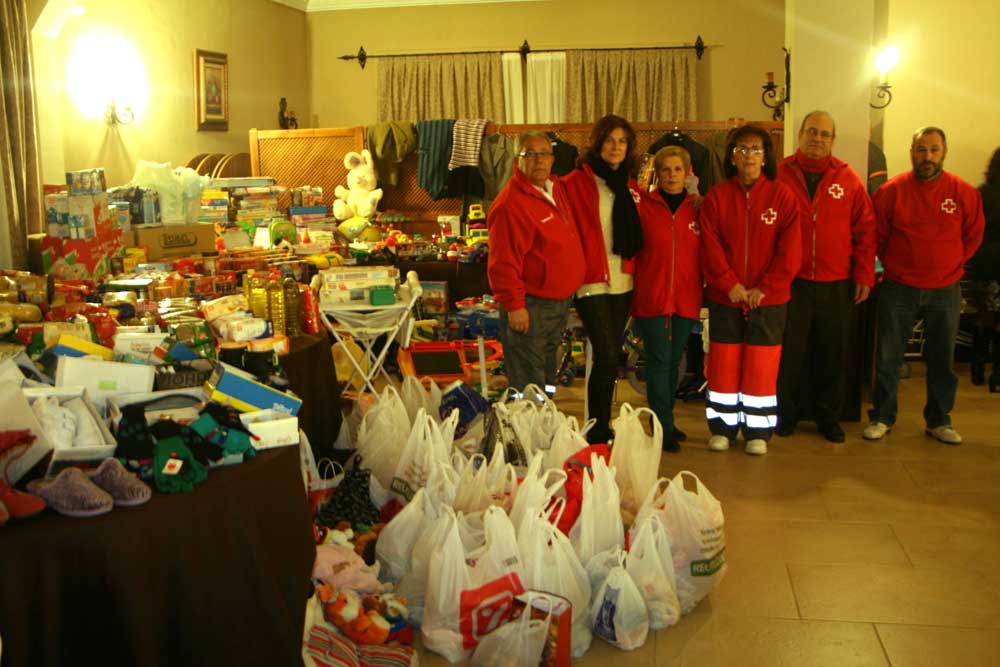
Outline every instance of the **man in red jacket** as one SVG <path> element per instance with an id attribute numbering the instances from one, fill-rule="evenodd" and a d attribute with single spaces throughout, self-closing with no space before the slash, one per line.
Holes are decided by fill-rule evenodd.
<path id="1" fill-rule="evenodd" d="M 798 150 L 779 164 L 777 178 L 793 192 L 798 202 L 802 249 L 802 266 L 791 286 L 778 383 L 778 436 L 791 436 L 801 415 L 802 393 L 811 393 L 814 398 L 814 415 L 818 430 L 831 442 L 845 442 L 845 435 L 838 422 L 844 398 L 844 368 L 854 305 L 865 300 L 874 284 L 875 220 L 870 200 L 864 186 L 854 171 L 831 153 L 835 135 L 835 122 L 826 111 L 812 111 L 804 117 L 798 137 Z M 810 378 L 811 392 L 804 386 L 803 378 Z"/>
<path id="2" fill-rule="evenodd" d="M 528 383 L 542 386 L 551 394 L 555 389 L 557 351 L 573 294 L 582 283 L 584 272 L 583 252 L 577 228 L 569 212 L 561 185 L 549 178 L 554 158 L 550 140 L 541 132 L 522 134 L 518 167 L 491 207 L 488 216 L 490 244 L 488 275 L 491 288 L 500 306 L 500 335 L 504 348 L 504 360 L 511 387 L 521 391 Z"/>
<path id="3" fill-rule="evenodd" d="M 896 176 L 877 190 L 874 201 L 877 224 L 877 252 L 886 270 L 879 296 L 876 378 L 870 421 L 863 434 L 866 439 L 880 440 L 892 427 L 896 420 L 899 370 L 915 321 L 921 316 L 924 320 L 924 355 L 927 361 L 927 398 L 923 413 L 928 435 L 946 444 L 961 444 L 962 437 L 951 425 L 950 412 L 954 405 L 958 378 L 953 369 L 954 349 L 959 320 L 961 298 L 959 284 L 965 262 L 971 258 L 981 243 L 985 224 L 981 198 L 974 188 L 956 176 L 942 170 L 948 147 L 943 129 L 925 126 L 914 134 L 910 151 L 913 170 Z"/>

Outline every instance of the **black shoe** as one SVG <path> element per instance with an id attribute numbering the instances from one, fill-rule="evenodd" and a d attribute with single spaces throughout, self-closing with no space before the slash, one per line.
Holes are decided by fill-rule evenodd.
<path id="1" fill-rule="evenodd" d="M 841 443 L 845 442 L 845 433 L 841 427 L 836 421 L 823 424 L 817 424 L 818 431 L 829 441 L 835 443 Z"/>
<path id="2" fill-rule="evenodd" d="M 676 431 L 672 432 L 664 433 L 662 449 L 666 452 L 675 453 L 680 452 L 681 449 L 679 440 L 676 436 Z"/>
<path id="3" fill-rule="evenodd" d="M 686 441 L 687 437 L 686 433 L 682 431 L 675 426 L 672 432 L 673 437 L 676 441 L 681 442 Z M 666 438 L 667 433 L 663 436 Z"/>
<path id="4" fill-rule="evenodd" d="M 974 386 L 981 386 L 985 384 L 985 365 L 979 363 L 973 362 L 971 366 L 971 381 Z"/>
<path id="5" fill-rule="evenodd" d="M 792 420 L 784 419 L 779 418 L 776 433 L 778 436 L 785 437 L 791 436 L 795 430 L 797 422 Z"/>
<path id="6" fill-rule="evenodd" d="M 995 393 L 1000 392 L 1000 376 L 991 376 L 989 380 L 989 393 Z"/>

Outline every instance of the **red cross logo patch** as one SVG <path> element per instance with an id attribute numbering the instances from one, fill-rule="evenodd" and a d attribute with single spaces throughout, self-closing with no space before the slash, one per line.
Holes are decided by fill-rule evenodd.
<path id="1" fill-rule="evenodd" d="M 953 199 L 947 197 L 941 204 L 941 210 L 949 214 L 953 214 L 957 210 L 957 206 Z"/>
<path id="2" fill-rule="evenodd" d="M 844 189 L 838 183 L 834 183 L 828 188 L 828 192 L 833 198 L 838 200 L 842 198 L 844 194 Z"/>
<path id="3" fill-rule="evenodd" d="M 773 225 L 777 218 L 777 212 L 772 208 L 768 208 L 766 212 L 762 213 L 760 217 L 764 224 L 769 225 Z"/>
<path id="4" fill-rule="evenodd" d="M 700 230 L 698 225 L 696 221 L 692 220 L 689 224 L 688 226 L 691 231 L 696 235 L 700 235 Z"/>
<path id="5" fill-rule="evenodd" d="M 629 190 L 634 201 L 637 206 L 641 203 L 641 194 L 635 190 L 630 188 Z"/>

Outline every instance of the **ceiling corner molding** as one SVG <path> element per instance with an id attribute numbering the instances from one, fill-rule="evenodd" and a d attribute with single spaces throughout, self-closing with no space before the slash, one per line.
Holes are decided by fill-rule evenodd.
<path id="1" fill-rule="evenodd" d="M 304 12 L 308 11 L 309 0 L 271 0 L 276 3 L 284 5 Z"/>
<path id="2" fill-rule="evenodd" d="M 290 6 L 307 5 L 304 11 L 311 12 L 366 9 L 394 8 L 435 5 L 449 5 L 524 2 L 535 2 L 540 0 L 305 0 L 296 3 L 291 0 L 273 0 Z"/>

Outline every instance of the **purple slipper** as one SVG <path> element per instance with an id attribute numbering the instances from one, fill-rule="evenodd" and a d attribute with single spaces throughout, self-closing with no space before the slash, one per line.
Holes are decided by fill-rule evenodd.
<path id="1" fill-rule="evenodd" d="M 89 480 L 79 468 L 69 467 L 60 472 L 53 480 L 36 480 L 28 483 L 27 487 L 30 492 L 45 499 L 49 506 L 64 515 L 72 517 L 92 517 L 110 512 L 115 504 L 112 497 Z"/>
<path id="2" fill-rule="evenodd" d="M 135 474 L 129 472 L 117 458 L 108 458 L 101 463 L 98 468 L 87 473 L 91 481 L 112 496 L 115 505 L 125 507 L 141 505 L 150 499 L 152 492 L 149 486 L 140 481 Z"/>

